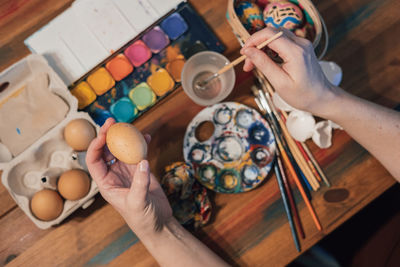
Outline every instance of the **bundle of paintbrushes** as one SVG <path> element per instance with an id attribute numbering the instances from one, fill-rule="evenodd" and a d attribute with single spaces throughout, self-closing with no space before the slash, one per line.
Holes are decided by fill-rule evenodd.
<path id="1" fill-rule="evenodd" d="M 300 251 L 300 244 L 297 235 L 297 231 L 303 239 L 305 236 L 295 204 L 289 183 L 288 178 L 292 177 L 307 207 L 318 230 L 322 230 L 322 227 L 310 201 L 311 199 L 310 190 L 318 190 L 320 186 L 320 182 L 324 181 L 328 187 L 330 185 L 324 174 L 308 148 L 305 144 L 297 141 L 292 138 L 287 130 L 285 122 L 287 115 L 284 111 L 278 110 L 274 107 L 271 98 L 274 92 L 267 79 L 260 81 L 256 80 L 256 85 L 251 88 L 255 97 L 255 101 L 271 127 L 278 147 L 276 157 L 275 167 L 274 168 L 292 233 L 295 244 L 297 250 Z M 296 232 L 295 222 L 298 228 Z M 289 175 L 285 175 L 287 171 Z"/>

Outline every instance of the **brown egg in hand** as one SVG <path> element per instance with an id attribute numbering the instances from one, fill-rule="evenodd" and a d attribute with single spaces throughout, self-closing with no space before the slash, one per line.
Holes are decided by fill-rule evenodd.
<path id="1" fill-rule="evenodd" d="M 84 197 L 89 193 L 90 185 L 90 179 L 88 175 L 85 171 L 77 169 L 73 169 L 63 173 L 58 180 L 57 186 L 59 192 L 65 199 L 74 201 L 80 199 Z"/>
<path id="2" fill-rule="evenodd" d="M 109 149 L 112 154 L 119 160 L 125 163 L 130 164 L 136 164 L 147 157 L 147 144 L 145 139 L 139 130 L 131 124 L 127 123 L 116 123 L 109 128 L 107 132 L 106 138 L 106 142 Z"/>
<path id="3" fill-rule="evenodd" d="M 96 132 L 94 126 L 90 122 L 85 119 L 76 119 L 69 122 L 66 126 L 64 130 L 64 138 L 68 145 L 72 148 L 77 151 L 83 151 L 87 150 L 91 142 L 96 136 Z"/>
<path id="4" fill-rule="evenodd" d="M 59 194 L 56 191 L 48 189 L 43 189 L 35 194 L 32 199 L 30 205 L 31 203 L 31 210 L 34 216 L 41 220 L 46 221 L 50 221 L 56 219 L 61 213 L 63 209 L 63 201 Z"/>

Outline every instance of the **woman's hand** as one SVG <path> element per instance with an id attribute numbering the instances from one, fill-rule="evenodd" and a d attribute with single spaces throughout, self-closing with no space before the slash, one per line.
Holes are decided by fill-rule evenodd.
<path id="1" fill-rule="evenodd" d="M 87 152 L 86 161 L 91 176 L 97 184 L 102 195 L 124 218 L 137 235 L 141 236 L 153 233 L 162 229 L 165 224 L 172 218 L 172 211 L 165 195 L 160 185 L 154 176 L 149 170 L 149 165 L 147 160 L 142 160 L 139 164 L 135 165 L 126 164 L 114 158 L 106 146 L 106 134 L 110 126 L 116 122 L 112 119 L 108 119 L 101 128 L 97 138 L 94 139 L 90 145 Z M 150 136 L 146 134 L 145 138 L 148 143 L 150 142 Z"/>
<path id="2" fill-rule="evenodd" d="M 316 57 L 311 42 L 306 39 L 298 37 L 288 30 L 283 28 L 277 29 L 270 27 L 264 29 L 253 34 L 247 41 L 241 51 L 247 58 L 243 68 L 245 71 L 249 71 L 256 67 L 266 76 L 274 88 L 285 101 L 292 106 L 301 110 L 307 111 L 320 116 L 325 104 L 334 97 L 335 87 L 331 85 L 324 75 Z M 282 31 L 284 35 L 267 45 L 283 59 L 284 63 L 279 65 L 273 61 L 262 51 L 255 47 L 278 32 Z"/>

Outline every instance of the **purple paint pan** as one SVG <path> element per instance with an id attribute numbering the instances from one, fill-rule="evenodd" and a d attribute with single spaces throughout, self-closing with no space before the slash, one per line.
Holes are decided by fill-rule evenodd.
<path id="1" fill-rule="evenodd" d="M 164 32 L 158 25 L 151 30 L 145 34 L 142 38 L 144 42 L 150 49 L 153 53 L 158 53 L 163 49 L 170 43 L 168 37 Z"/>
<path id="2" fill-rule="evenodd" d="M 127 48 L 124 52 L 125 55 L 135 67 L 139 67 L 140 66 L 148 60 L 150 59 L 152 54 L 150 50 L 143 41 L 139 40 L 138 40 Z"/>

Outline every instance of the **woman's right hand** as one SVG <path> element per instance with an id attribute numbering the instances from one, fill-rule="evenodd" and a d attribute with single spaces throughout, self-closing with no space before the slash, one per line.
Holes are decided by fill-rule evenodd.
<path id="1" fill-rule="evenodd" d="M 285 101 L 292 106 L 301 110 L 310 112 L 316 115 L 323 114 L 324 105 L 334 97 L 336 89 L 326 78 L 322 71 L 317 59 L 311 42 L 306 39 L 298 37 L 288 30 L 283 28 L 277 29 L 270 27 L 264 29 L 253 34 L 247 41 L 241 51 L 247 58 L 243 68 L 245 71 L 249 71 L 256 67 L 266 76 L 274 88 Z M 280 31 L 284 32 L 283 35 L 267 45 L 283 59 L 284 63 L 279 65 L 270 59 L 263 51 L 255 47 Z"/>

